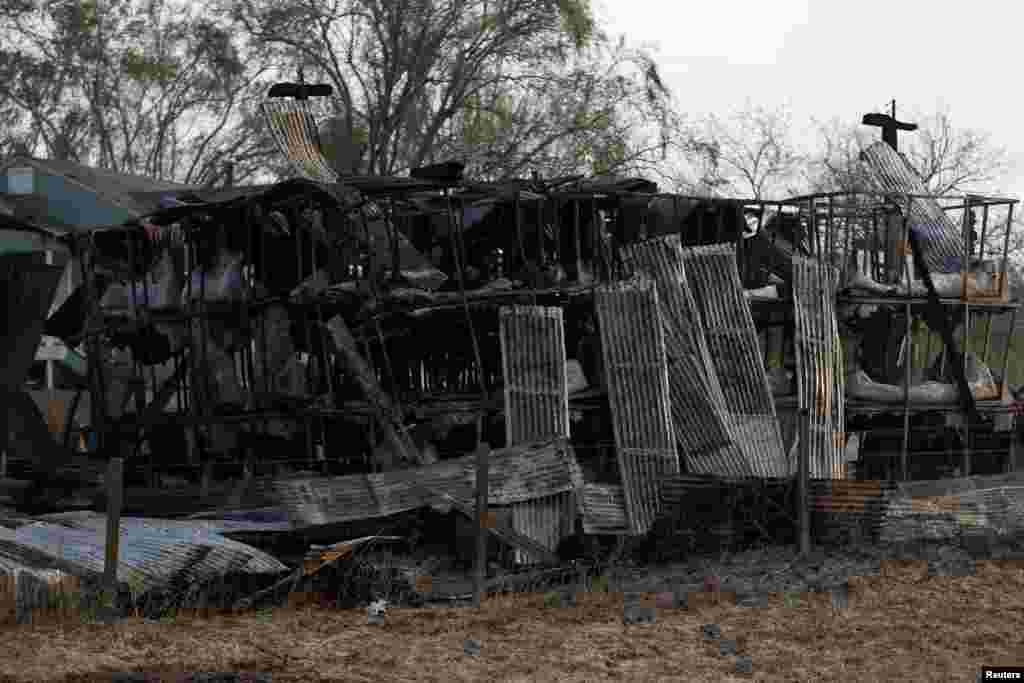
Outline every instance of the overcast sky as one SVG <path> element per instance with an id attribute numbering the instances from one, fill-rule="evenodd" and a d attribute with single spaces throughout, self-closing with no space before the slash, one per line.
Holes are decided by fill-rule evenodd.
<path id="1" fill-rule="evenodd" d="M 855 123 L 867 111 L 888 110 L 888 101 L 897 99 L 897 117 L 914 110 L 932 114 L 945 103 L 954 127 L 984 129 L 1009 152 L 1016 167 L 999 190 L 1024 199 L 1024 111 L 1018 79 L 1024 5 L 1007 0 L 973 0 L 969 2 L 897 0 L 594 0 L 594 8 L 612 34 L 625 33 L 631 43 L 654 47 L 664 76 L 683 110 L 697 115 L 708 112 L 724 114 L 743 106 L 746 99 L 769 108 L 786 104 L 792 112 L 795 126 L 809 127 L 811 116 L 823 121 L 838 116 Z"/>

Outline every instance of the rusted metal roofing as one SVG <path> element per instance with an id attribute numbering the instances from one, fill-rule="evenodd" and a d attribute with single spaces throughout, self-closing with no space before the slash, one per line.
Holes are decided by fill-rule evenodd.
<path id="1" fill-rule="evenodd" d="M 598 287 L 594 292 L 618 458 L 631 534 L 642 535 L 648 531 L 656 516 L 660 502 L 658 486 L 662 476 L 680 472 L 672 420 L 666 350 L 657 291 L 653 280 L 638 275 L 630 280 Z"/>
<path id="2" fill-rule="evenodd" d="M 1009 474 L 971 477 L 923 482 L 897 482 L 887 502 L 887 512 L 882 531 L 882 538 L 891 541 L 905 540 L 909 538 L 946 538 L 973 531 L 987 531 L 1002 535 L 1015 535 L 1024 531 L 1024 472 L 1014 472 Z"/>

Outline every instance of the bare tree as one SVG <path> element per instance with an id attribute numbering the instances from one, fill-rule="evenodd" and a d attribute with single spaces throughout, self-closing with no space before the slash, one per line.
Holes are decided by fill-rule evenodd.
<path id="1" fill-rule="evenodd" d="M 799 169 L 804 159 L 792 137 L 791 116 L 786 108 L 767 109 L 748 103 L 728 118 L 708 115 L 686 145 L 685 150 L 691 160 L 690 165 L 698 169 L 696 185 L 710 192 L 748 196 L 756 199 L 781 197 L 794 189 Z"/>
<path id="2" fill-rule="evenodd" d="M 254 116 L 246 113 L 241 105 L 261 87 L 260 78 L 266 67 L 257 53 L 243 54 L 237 40 L 221 24 L 205 15 L 208 6 L 165 0 L 59 0 L 37 4 L 28 1 L 6 4 L 0 15 L 0 29 L 7 40 L 0 50 L 0 115 L 9 119 L 8 148 L 48 157 L 90 163 L 116 171 L 201 183 L 212 180 L 228 158 L 237 164 L 236 177 L 243 179 L 255 171 L 270 149 Z"/>
<path id="3" fill-rule="evenodd" d="M 454 157 L 466 160 L 474 177 L 499 178 L 535 169 L 546 176 L 583 169 L 610 172 L 649 160 L 652 152 L 669 144 L 661 129 L 670 119 L 669 97 L 649 56 L 608 40 L 597 28 L 586 0 L 225 0 L 239 28 L 285 63 L 305 66 L 307 74 L 329 81 L 335 89 L 337 108 L 327 128 L 328 146 L 343 170 L 387 174 Z M 638 142 L 634 131 L 646 126 L 659 133 Z"/>

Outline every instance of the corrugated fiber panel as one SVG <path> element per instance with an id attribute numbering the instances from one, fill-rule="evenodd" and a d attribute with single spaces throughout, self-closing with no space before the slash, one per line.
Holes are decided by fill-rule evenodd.
<path id="1" fill-rule="evenodd" d="M 535 306 L 503 306 L 499 314 L 505 400 L 506 437 L 509 446 L 554 438 L 569 438 L 568 397 L 563 315 L 562 308 Z M 573 532 L 576 510 L 571 493 L 564 493 L 518 502 L 511 506 L 513 528 L 554 551 L 563 537 Z M 524 565 L 541 559 L 517 547 L 516 560 Z"/>
<path id="2" fill-rule="evenodd" d="M 503 363 L 507 444 L 519 444 L 569 436 L 568 397 L 566 375 L 566 358 L 562 309 L 557 307 L 525 306 L 511 306 L 500 309 L 500 335 Z"/>
<path id="3" fill-rule="evenodd" d="M 804 445 L 809 451 L 810 478 L 845 478 L 844 466 L 845 432 L 843 404 L 845 399 L 844 390 L 842 349 L 837 328 L 833 303 L 838 283 L 838 271 L 816 259 L 795 257 L 793 263 L 793 289 L 796 329 L 796 354 L 798 381 L 798 405 L 806 411 L 801 432 L 808 442 Z M 796 463 L 790 463 L 791 473 L 796 472 Z"/>
<path id="4" fill-rule="evenodd" d="M 631 533 L 641 535 L 647 532 L 656 517 L 660 504 L 659 482 L 663 476 L 680 472 L 671 413 L 666 351 L 657 291 L 653 281 L 643 276 L 626 281 L 602 286 L 596 289 L 595 297 L 617 453 Z"/>
<path id="5" fill-rule="evenodd" d="M 734 443 L 729 429 L 725 398 L 707 348 L 699 310 L 688 285 L 683 263 L 683 252 L 678 234 L 659 237 L 621 248 L 623 259 L 634 272 L 641 272 L 655 281 L 662 316 L 668 367 L 672 414 L 676 437 L 690 472 L 698 473 L 740 476 L 752 472 L 742 452 Z"/>
<path id="6" fill-rule="evenodd" d="M 901 209 L 906 213 L 908 202 L 910 227 L 918 237 L 927 266 L 932 272 L 947 273 L 960 272 L 964 254 L 962 231 L 934 199 L 915 197 L 901 201 Z M 930 194 L 920 177 L 903 155 L 880 140 L 865 148 L 862 153 L 871 178 L 878 189 L 883 192 L 913 195 L 925 195 Z"/>
<path id="7" fill-rule="evenodd" d="M 716 244 L 683 249 L 685 273 L 701 315 L 708 349 L 726 401 L 734 441 L 741 448 L 753 476 L 770 477 L 787 476 L 789 469 L 757 333 L 737 269 L 735 247 L 730 244 Z"/>

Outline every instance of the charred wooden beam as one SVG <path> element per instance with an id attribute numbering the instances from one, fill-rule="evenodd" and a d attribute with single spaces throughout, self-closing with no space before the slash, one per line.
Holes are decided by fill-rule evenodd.
<path id="1" fill-rule="evenodd" d="M 378 383 L 368 363 L 359 351 L 354 337 L 341 316 L 334 316 L 325 325 L 333 345 L 333 352 L 356 382 L 360 385 L 382 430 L 385 441 L 401 459 L 416 465 L 428 464 L 406 431 L 401 415 L 395 408 L 391 399 Z"/>

